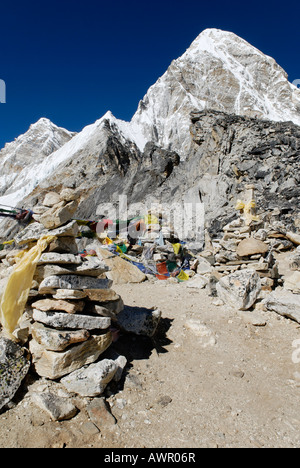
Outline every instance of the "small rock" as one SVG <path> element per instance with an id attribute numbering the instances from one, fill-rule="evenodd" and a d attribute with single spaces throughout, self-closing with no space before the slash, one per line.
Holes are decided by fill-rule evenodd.
<path id="1" fill-rule="evenodd" d="M 80 428 L 80 432 L 82 432 L 82 434 L 92 436 L 97 434 L 100 432 L 98 428 L 93 422 L 89 421 L 85 422 L 87 423 L 82 424 Z"/>
<path id="2" fill-rule="evenodd" d="M 237 370 L 235 371 L 231 371 L 230 374 L 231 375 L 238 378 L 243 378 L 245 374 L 244 373 L 243 371 Z"/>
<path id="3" fill-rule="evenodd" d="M 77 300 L 82 299 L 87 297 L 87 293 L 86 291 L 67 289 L 57 289 L 53 295 L 54 300 L 55 299 L 61 300 Z"/>
<path id="4" fill-rule="evenodd" d="M 108 289 L 112 286 L 112 281 L 107 279 L 103 279 L 95 278 L 87 276 L 67 275 L 63 275 L 59 276 L 51 276 L 44 279 L 40 285 L 39 290 L 39 294 L 49 294 L 53 293 L 55 289 L 71 289 L 75 290 L 96 289 Z"/>
<path id="5" fill-rule="evenodd" d="M 60 196 L 58 193 L 54 192 L 48 192 L 45 197 L 42 204 L 46 207 L 52 207 L 57 204 L 61 201 Z"/>
<path id="6" fill-rule="evenodd" d="M 117 367 L 114 361 L 107 359 L 103 359 L 103 360 L 80 369 L 73 372 L 68 375 L 61 380 L 61 383 L 66 387 L 69 392 L 74 392 L 80 394 L 81 396 L 92 397 L 99 395 L 103 393 L 107 385 L 113 378 L 117 370 Z"/>
<path id="7" fill-rule="evenodd" d="M 104 398 L 94 398 L 90 404 L 88 405 L 86 409 L 90 418 L 92 423 L 103 433 L 107 431 L 113 430 L 117 422 L 115 418 L 111 413 L 110 408 L 108 404 Z"/>
<path id="8" fill-rule="evenodd" d="M 77 412 L 77 408 L 72 404 L 68 398 L 59 397 L 50 392 L 45 392 L 43 393 L 36 393 L 32 394 L 32 398 L 33 402 L 37 404 L 41 409 L 46 411 L 54 421 L 59 421 L 71 419 Z"/>
<path id="9" fill-rule="evenodd" d="M 191 288 L 202 289 L 206 287 L 209 282 L 209 279 L 203 276 L 197 275 L 194 278 L 185 283 L 187 288 Z"/>
<path id="10" fill-rule="evenodd" d="M 157 404 L 161 405 L 159 406 L 165 407 L 172 402 L 172 398 L 170 396 L 166 395 L 164 396 L 163 396 L 157 400 Z"/>

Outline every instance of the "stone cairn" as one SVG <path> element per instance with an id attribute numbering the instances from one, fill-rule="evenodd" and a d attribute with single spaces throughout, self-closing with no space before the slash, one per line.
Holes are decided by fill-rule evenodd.
<path id="1" fill-rule="evenodd" d="M 28 344 L 30 359 L 35 371 L 40 377 L 53 382 L 59 380 L 69 394 L 76 394 L 82 397 L 94 397 L 102 394 L 110 381 L 119 381 L 127 362 L 126 358 L 118 354 L 111 346 L 118 331 L 153 336 L 160 318 L 159 311 L 146 309 L 137 311 L 125 306 L 120 296 L 111 288 L 113 281 L 105 276 L 110 269 L 103 258 L 94 249 L 78 253 L 78 246 L 82 245 L 77 221 L 72 219 L 77 208 L 80 194 L 70 189 L 65 189 L 59 194 L 52 192 L 45 196 L 42 205 L 35 207 L 34 222 L 29 225 L 15 237 L 15 248 L 1 255 L 1 266 L 6 268 L 2 275 L 10 273 L 16 261 L 16 254 L 45 235 L 52 235 L 56 237 L 41 256 L 38 262 L 25 311 L 14 334 L 21 345 Z M 59 398 L 48 392 L 36 394 L 36 403 L 50 412 L 53 419 L 66 419 L 73 416 L 75 411 L 72 404 L 60 405 Z M 8 367 L 12 368 L 11 361 L 5 358 L 2 363 L 14 386 L 0 388 L 0 409 L 13 397 L 24 376 L 24 371 L 12 379 Z M 7 339 L 0 337 L 0 345 L 9 350 Z M 30 366 L 23 366 L 27 373 Z"/>
<path id="2" fill-rule="evenodd" d="M 113 335 L 111 329 L 112 320 L 125 308 L 122 299 L 111 289 L 112 281 L 106 278 L 106 273 L 109 269 L 104 261 L 93 255 L 83 257 L 79 254 L 76 239 L 79 224 L 71 219 L 77 208 L 79 194 L 72 190 L 66 189 L 59 194 L 53 193 L 47 194 L 41 207 L 34 210 L 40 213 L 34 216 L 37 222 L 29 226 L 16 241 L 21 245 L 29 241 L 35 230 L 42 230 L 39 235 L 54 235 L 57 239 L 50 244 L 46 252 L 42 254 L 36 269 L 33 285 L 27 305 L 26 312 L 33 320 L 29 348 L 37 375 L 54 380 L 62 378 L 61 382 L 69 390 L 84 396 L 94 396 L 103 392 L 106 386 L 113 378 L 118 370 L 118 364 L 112 359 L 103 359 L 96 362 L 101 354 L 108 349 L 112 342 Z M 94 363 L 92 367 L 85 367 Z"/>
<path id="3" fill-rule="evenodd" d="M 224 234 L 221 239 L 212 239 L 206 237 L 205 250 L 197 255 L 197 276 L 186 286 L 191 287 L 207 287 L 211 295 L 218 296 L 219 301 L 241 310 L 249 310 L 253 308 L 274 311 L 281 315 L 289 317 L 300 322 L 300 252 L 300 234 L 288 230 L 277 218 L 278 212 L 264 213 L 261 217 L 256 215 L 254 199 L 255 199 L 254 186 L 247 186 L 244 195 L 245 202 L 240 204 L 241 212 L 240 217 L 229 223 L 223 228 Z"/>

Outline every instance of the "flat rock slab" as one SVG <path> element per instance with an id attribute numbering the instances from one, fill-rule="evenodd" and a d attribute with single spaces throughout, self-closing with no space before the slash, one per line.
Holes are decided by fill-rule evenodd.
<path id="1" fill-rule="evenodd" d="M 30 361 L 26 358 L 24 349 L 12 341 L 4 337 L 0 337 L 0 410 L 12 399 L 19 388 L 24 378 L 27 374 L 30 366 Z"/>
<path id="2" fill-rule="evenodd" d="M 58 289 L 54 291 L 53 292 L 53 299 L 62 300 L 79 300 L 83 299 L 87 297 L 87 295 L 86 291 L 81 290 L 63 289 Z"/>
<path id="3" fill-rule="evenodd" d="M 107 385 L 113 378 L 117 370 L 117 364 L 112 360 L 108 359 L 104 359 L 96 363 L 90 365 L 84 369 L 80 369 L 70 374 L 62 379 L 61 382 L 69 392 L 74 392 L 82 396 L 93 397 L 103 393 Z"/>
<path id="4" fill-rule="evenodd" d="M 77 312 L 82 312 L 85 306 L 85 301 L 71 301 L 51 299 L 42 299 L 31 304 L 33 309 L 37 309 L 43 311 L 63 311 L 68 313 L 73 314 Z"/>
<path id="5" fill-rule="evenodd" d="M 117 422 L 115 418 L 111 412 L 108 404 L 104 398 L 95 398 L 87 405 L 86 409 L 90 419 L 95 426 L 99 429 L 102 434 L 105 434 L 106 431 L 114 430 L 114 427 Z"/>
<path id="6" fill-rule="evenodd" d="M 57 289 L 70 289 L 74 290 L 97 289 L 108 289 L 112 286 L 112 281 L 107 279 L 103 279 L 95 278 L 87 276 L 67 275 L 62 275 L 60 276 L 51 276 L 44 279 L 40 285 L 39 290 L 39 294 L 52 294 Z"/>
<path id="7" fill-rule="evenodd" d="M 82 260 L 80 256 L 79 255 L 69 254 L 53 253 L 55 252 L 49 252 L 47 253 L 43 253 L 40 258 L 38 262 L 38 265 L 48 264 L 69 265 L 69 264 L 74 265 L 78 265 L 82 264 Z"/>
<path id="8" fill-rule="evenodd" d="M 247 238 L 243 240 L 242 240 L 239 244 L 236 251 L 239 257 L 241 257 L 259 254 L 264 254 L 268 252 L 269 248 L 268 244 L 254 238 Z"/>
<path id="9" fill-rule="evenodd" d="M 54 380 L 60 378 L 96 361 L 99 357 L 112 343 L 112 336 L 111 332 L 107 332 L 106 334 L 98 336 L 92 336 L 86 341 L 72 346 L 63 352 L 47 351 L 34 340 L 30 340 L 30 348 L 33 358 L 35 369 L 38 375 Z"/>
<path id="10" fill-rule="evenodd" d="M 108 271 L 110 269 L 106 265 L 99 260 L 94 258 L 95 257 L 91 257 L 77 264 L 51 264 L 46 262 L 38 266 L 35 273 L 34 279 L 40 283 L 42 281 L 47 277 L 55 275 L 84 275 L 88 276 L 97 277 L 102 274 Z"/>
<path id="11" fill-rule="evenodd" d="M 26 228 L 16 235 L 14 239 L 16 245 L 21 246 L 30 242 L 36 241 L 44 235 L 49 235 L 48 229 L 45 229 L 43 225 L 38 222 L 29 224 Z M 79 227 L 76 221 L 74 220 L 67 224 L 51 231 L 51 235 L 58 237 L 76 237 L 79 231 Z"/>
<path id="12" fill-rule="evenodd" d="M 82 342 L 86 341 L 90 338 L 90 333 L 86 330 L 76 330 L 72 331 L 68 330 L 57 330 L 52 328 L 44 327 L 41 323 L 35 322 L 32 326 L 31 330 L 32 336 L 37 343 L 42 346 L 47 350 L 52 351 L 63 351 L 71 345 Z"/>
<path id="13" fill-rule="evenodd" d="M 99 251 L 106 264 L 110 270 L 107 274 L 107 277 L 113 280 L 114 284 L 138 283 L 142 282 L 146 280 L 146 276 L 138 267 L 123 259 L 118 256 L 111 256 L 111 253 L 106 251 L 105 249 L 99 249 Z"/>
<path id="14" fill-rule="evenodd" d="M 86 296 L 88 300 L 102 303 L 114 301 L 119 301 L 120 297 L 114 290 L 110 289 L 102 289 L 98 288 L 100 289 L 87 289 L 85 290 Z"/>
<path id="15" fill-rule="evenodd" d="M 109 317 L 95 316 L 74 314 L 70 314 L 61 312 L 51 311 L 45 312 L 34 308 L 33 313 L 33 319 L 44 324 L 54 328 L 62 328 L 79 329 L 94 330 L 99 329 L 103 330 L 108 328 L 111 324 L 111 318 Z"/>

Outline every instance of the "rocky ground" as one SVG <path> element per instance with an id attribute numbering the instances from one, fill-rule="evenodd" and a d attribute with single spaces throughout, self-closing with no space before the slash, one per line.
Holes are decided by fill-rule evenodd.
<path id="1" fill-rule="evenodd" d="M 0 447 L 23 448 L 46 448 L 50 447 L 83 448 L 134 448 L 271 447 L 286 448 L 299 446 L 300 415 L 298 401 L 300 389 L 300 365 L 298 361 L 297 348 L 300 335 L 298 323 L 271 312 L 240 312 L 228 306 L 215 306 L 206 291 L 187 287 L 188 283 L 148 282 L 138 284 L 117 285 L 113 288 L 121 295 L 126 304 L 137 307 L 147 307 L 158 306 L 162 312 L 159 333 L 154 340 L 132 336 L 121 336 L 114 346 L 129 359 L 123 379 L 117 384 L 111 384 L 105 391 L 106 399 L 110 406 L 111 413 L 100 405 L 95 413 L 90 411 L 89 399 L 74 400 L 78 408 L 78 414 L 69 421 L 55 422 L 32 402 L 32 394 L 35 388 L 47 387 L 47 381 L 40 379 L 35 381 L 28 377 L 10 409 L 0 415 Z M 102 422 L 95 426 L 95 417 L 100 417 Z"/>

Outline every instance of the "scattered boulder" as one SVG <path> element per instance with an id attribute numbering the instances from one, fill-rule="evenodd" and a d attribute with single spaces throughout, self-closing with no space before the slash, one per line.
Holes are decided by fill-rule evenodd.
<path id="1" fill-rule="evenodd" d="M 259 275 L 254 270 L 246 269 L 245 270 L 237 271 L 221 278 L 216 286 L 219 298 L 223 300 L 223 302 L 228 304 L 235 308 L 242 310 L 250 309 L 256 301 L 261 291 L 261 281 Z"/>
<path id="2" fill-rule="evenodd" d="M 294 294 L 289 291 L 285 291 L 282 289 L 277 289 L 269 294 L 263 301 L 263 303 L 267 310 L 273 311 L 283 316 L 287 317 L 300 323 L 300 294 Z"/>
<path id="3" fill-rule="evenodd" d="M 157 309 L 151 309 L 128 306 L 125 306 L 122 312 L 119 313 L 117 317 L 117 322 L 120 327 L 125 331 L 129 333 L 151 337 L 154 335 L 161 317 L 161 312 Z"/>
<path id="4" fill-rule="evenodd" d="M 146 276 L 139 268 L 127 261 L 117 256 L 111 254 L 103 249 L 99 250 L 106 264 L 111 270 L 107 273 L 107 277 L 112 280 L 114 284 L 138 283 L 142 282 L 146 280 Z"/>

